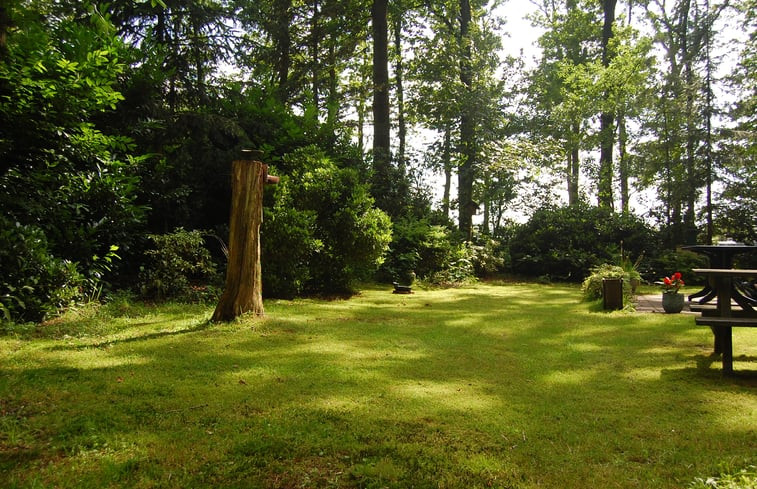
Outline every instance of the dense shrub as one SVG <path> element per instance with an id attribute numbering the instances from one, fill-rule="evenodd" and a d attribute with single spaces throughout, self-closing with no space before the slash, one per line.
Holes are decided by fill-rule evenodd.
<path id="1" fill-rule="evenodd" d="M 79 272 L 75 263 L 54 256 L 50 253 L 45 235 L 38 227 L 18 225 L 0 217 L 0 290 L 0 319 L 8 321 L 21 322 L 29 321 L 38 322 L 55 313 L 61 309 L 82 298 L 84 282 L 84 277 Z"/>
<path id="2" fill-rule="evenodd" d="M 509 244 L 513 270 L 517 273 L 533 276 L 546 276 L 555 279 L 578 282 L 583 280 L 590 269 L 603 263 L 615 261 L 620 254 L 621 241 L 625 254 L 632 256 L 652 256 L 657 248 L 653 231 L 636 217 L 616 214 L 606 209 L 579 204 L 573 206 L 554 208 L 550 207 L 537 210 L 529 221 L 516 229 Z"/>
<path id="3" fill-rule="evenodd" d="M 402 218 L 395 221 L 393 229 L 393 238 L 385 261 L 380 270 L 379 279 L 383 281 L 397 281 L 404 284 L 409 284 L 416 278 L 432 283 L 449 285 L 467 281 L 475 277 L 475 265 L 489 259 L 484 256 L 483 247 L 479 249 L 469 245 L 458 238 L 456 232 L 447 227 L 431 223 L 425 219 Z M 477 263 L 477 252 L 481 252 L 481 258 Z"/>
<path id="4" fill-rule="evenodd" d="M 507 251 L 502 245 L 500 241 L 486 237 L 472 246 L 473 255 L 472 259 L 476 276 L 480 277 L 484 277 L 505 271 L 508 257 Z"/>
<path id="5" fill-rule="evenodd" d="M 691 270 L 694 268 L 709 268 L 709 261 L 706 256 L 689 251 L 679 249 L 672 251 L 667 251 L 643 263 L 642 276 L 649 282 L 659 281 L 664 277 L 668 276 L 675 272 L 680 272 L 685 283 L 690 284 L 699 284 L 703 283 L 703 276 L 695 275 Z"/>
<path id="6" fill-rule="evenodd" d="M 387 215 L 374 207 L 374 202 L 356 170 L 337 166 L 316 147 L 308 147 L 296 151 L 287 156 L 283 164 L 292 169 L 291 175 L 283 176 L 273 191 L 274 204 L 265 206 L 262 230 L 263 291 L 266 296 L 290 297 L 305 293 L 339 293 L 352 291 L 356 282 L 370 278 L 381 263 L 391 237 L 391 223 Z"/>
<path id="7" fill-rule="evenodd" d="M 585 298 L 591 300 L 599 299 L 603 297 L 603 280 L 617 278 L 623 279 L 623 287 L 624 303 L 630 303 L 632 292 L 631 280 L 632 275 L 621 266 L 608 264 L 602 264 L 591 269 L 591 273 L 584 281 L 582 285 L 582 290 Z"/>
<path id="8" fill-rule="evenodd" d="M 447 256 L 443 265 L 439 270 L 433 273 L 428 277 L 427 281 L 433 284 L 445 286 L 453 286 L 472 282 L 476 280 L 474 264 L 474 259 L 475 253 L 472 246 L 467 242 L 462 242 L 457 245 L 450 248 L 450 252 Z"/>
<path id="9" fill-rule="evenodd" d="M 141 295 L 145 298 L 155 300 L 173 299 L 194 302 L 216 298 L 218 289 L 219 277 L 209 252 L 205 245 L 202 231 L 187 231 L 178 227 L 173 233 L 161 235 L 147 235 L 152 242 L 152 247 L 145 251 L 145 259 L 139 273 L 139 287 Z"/>

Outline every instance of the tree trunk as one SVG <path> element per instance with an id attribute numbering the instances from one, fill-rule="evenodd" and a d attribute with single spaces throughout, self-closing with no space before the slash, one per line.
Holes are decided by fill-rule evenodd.
<path id="1" fill-rule="evenodd" d="M 452 172 L 451 149 L 451 126 L 448 122 L 445 128 L 442 161 L 445 180 L 444 181 L 444 185 L 442 203 L 442 211 L 445 218 L 449 219 L 450 215 L 450 196 Z"/>
<path id="2" fill-rule="evenodd" d="M 567 169 L 566 173 L 567 179 L 568 201 L 569 205 L 576 205 L 579 201 L 579 187 L 580 165 L 580 156 L 578 144 L 580 127 L 578 122 L 571 125 L 571 133 L 570 137 L 572 141 L 568 154 Z"/>
<path id="3" fill-rule="evenodd" d="M 619 160 L 618 164 L 620 185 L 621 211 L 624 215 L 630 215 L 630 206 L 629 183 L 630 171 L 627 150 L 627 139 L 628 137 L 626 128 L 625 115 L 623 110 L 618 116 L 618 128 Z"/>
<path id="4" fill-rule="evenodd" d="M 374 128 L 373 146 L 374 172 L 373 192 L 379 207 L 384 210 L 389 211 L 392 203 L 387 200 L 390 194 L 391 166 L 390 133 L 391 128 L 389 95 L 387 13 L 388 5 L 388 0 L 374 0 L 371 15 L 374 46 L 373 53 L 373 106 Z"/>
<path id="5" fill-rule="evenodd" d="M 8 53 L 7 44 L 7 34 L 11 26 L 11 22 L 9 8 L 10 7 L 0 6 L 0 62 L 3 62 Z"/>
<path id="6" fill-rule="evenodd" d="M 319 4 L 318 0 L 314 0 L 311 24 L 311 41 L 310 45 L 312 69 L 312 88 L 313 104 L 317 115 L 319 113 L 320 105 L 320 58 L 319 53 L 320 47 L 319 42 L 321 37 L 319 20 L 320 20 Z"/>
<path id="7" fill-rule="evenodd" d="M 402 39 L 401 35 L 402 31 L 402 18 L 399 13 L 394 20 L 394 34 L 396 63 L 395 64 L 395 83 L 397 100 L 398 128 L 398 153 L 396 156 L 400 176 L 404 178 L 406 171 L 406 127 L 404 109 L 404 89 L 403 84 L 404 70 L 402 52 Z"/>
<path id="8" fill-rule="evenodd" d="M 598 202 L 600 207 L 613 208 L 613 192 L 612 188 L 613 174 L 614 123 L 615 114 L 608 106 L 610 95 L 607 91 L 605 95 L 604 107 L 600 116 L 601 127 L 600 132 L 600 162 L 598 188 Z M 617 0 L 603 0 L 604 23 L 602 33 L 602 66 L 607 69 L 613 56 L 610 47 L 610 42 L 613 36 L 613 26 L 615 18 L 615 9 Z"/>
<path id="9" fill-rule="evenodd" d="M 459 41 L 461 48 L 461 57 L 459 61 L 460 69 L 460 80 L 463 87 L 465 100 L 462 107 L 460 119 L 460 133 L 461 161 L 458 171 L 458 191 L 459 229 L 467 236 L 471 236 L 472 224 L 472 215 L 470 211 L 473 195 L 474 170 L 476 157 L 475 132 L 472 103 L 472 79 L 470 26 L 471 20 L 471 9 L 469 0 L 460 0 L 460 34 Z"/>
<path id="10" fill-rule="evenodd" d="M 290 54 L 291 44 L 290 25 L 292 21 L 292 0 L 276 0 L 274 4 L 274 10 L 276 15 L 274 39 L 276 52 L 276 72 L 278 85 L 277 92 L 279 101 L 283 104 L 287 104 L 289 99 L 289 74 L 291 63 L 291 58 Z"/>
<path id="11" fill-rule="evenodd" d="M 706 128 L 705 149 L 706 171 L 706 244 L 712 244 L 714 231 L 712 197 L 713 170 L 712 159 L 712 117 L 713 111 L 712 88 L 712 60 L 710 51 L 711 47 L 712 23 L 708 21 L 706 26 L 705 39 L 706 75 L 705 85 L 706 95 Z M 705 11 L 710 15 L 710 5 L 709 0 L 705 0 Z"/>
<path id="12" fill-rule="evenodd" d="M 212 322 L 229 321 L 244 313 L 251 312 L 256 315 L 264 315 L 263 305 L 260 254 L 260 225 L 262 221 L 262 202 L 264 182 L 267 166 L 256 160 L 235 160 L 232 164 L 232 196 L 229 241 L 229 252 L 225 288 L 212 317 Z"/>

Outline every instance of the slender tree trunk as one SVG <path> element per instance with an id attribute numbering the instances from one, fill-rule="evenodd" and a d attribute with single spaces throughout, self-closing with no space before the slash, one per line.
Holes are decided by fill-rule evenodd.
<path id="1" fill-rule="evenodd" d="M 486 190 L 484 190 L 483 206 L 483 212 L 482 233 L 488 235 L 489 233 L 490 222 L 491 204 L 491 199 L 489 195 L 488 189 L 492 187 L 491 178 L 487 171 L 485 172 L 484 181 L 484 187 Z"/>
<path id="2" fill-rule="evenodd" d="M 404 69 L 402 51 L 402 19 L 401 15 L 396 15 L 393 24 L 394 31 L 395 53 L 395 86 L 397 101 L 398 145 L 398 152 L 396 156 L 400 177 L 404 178 L 406 171 L 406 135 L 407 131 L 406 126 L 404 108 L 404 89 L 403 85 Z"/>
<path id="3" fill-rule="evenodd" d="M 472 228 L 472 215 L 470 211 L 473 200 L 473 194 L 474 170 L 476 162 L 475 126 L 472 108 L 472 81 L 473 77 L 471 62 L 472 55 L 470 33 L 471 9 L 469 0 L 460 0 L 459 4 L 460 10 L 460 33 L 459 42 L 461 47 L 460 70 L 460 80 L 463 87 L 465 100 L 462 106 L 460 121 L 461 162 L 458 171 L 458 194 L 459 228 L 466 236 L 470 236 Z"/>
<path id="4" fill-rule="evenodd" d="M 690 0 L 684 0 L 682 4 L 681 21 L 681 56 L 683 61 L 686 108 L 686 119 L 685 176 L 684 199 L 685 207 L 683 215 L 683 228 L 679 239 L 681 243 L 695 244 L 697 232 L 695 223 L 697 189 L 699 189 L 697 174 L 696 147 L 698 139 L 697 128 L 697 114 L 695 114 L 694 101 L 694 49 L 689 43 L 689 26 Z"/>
<path id="5" fill-rule="evenodd" d="M 205 76 L 205 58 L 204 54 L 205 48 L 202 44 L 202 40 L 200 14 L 195 8 L 190 8 L 190 14 L 192 29 L 192 40 L 191 38 L 192 49 L 195 66 L 197 100 L 201 106 L 207 104 L 207 94 Z"/>
<path id="6" fill-rule="evenodd" d="M 276 52 L 276 68 L 278 88 L 277 93 L 279 101 L 283 104 L 287 104 L 289 100 L 289 74 L 291 63 L 291 42 L 290 27 L 292 20 L 292 0 L 275 0 L 274 9 L 276 14 L 274 39 Z"/>
<path id="7" fill-rule="evenodd" d="M 624 110 L 618 114 L 618 131 L 619 161 L 618 163 L 620 186 L 621 210 L 624 215 L 630 215 L 630 210 L 629 179 L 630 173 L 627 149 L 627 136 L 625 116 Z"/>
<path id="8" fill-rule="evenodd" d="M 320 105 L 320 55 L 319 57 L 321 32 L 320 31 L 320 21 L 319 0 L 314 0 L 313 5 L 313 10 L 311 22 L 311 41 L 310 45 L 312 69 L 312 90 L 313 104 L 317 114 L 319 113 Z"/>
<path id="9" fill-rule="evenodd" d="M 580 154 L 578 144 L 580 125 L 576 122 L 571 125 L 570 147 L 567 158 L 567 181 L 568 199 L 569 205 L 576 205 L 579 201 L 579 187 L 580 165 Z"/>
<path id="10" fill-rule="evenodd" d="M 626 215 L 630 215 L 630 190 L 629 186 L 630 172 L 630 164 L 627 149 L 628 134 L 626 124 L 626 109 L 628 106 L 628 100 L 624 99 L 618 111 L 617 117 L 618 129 L 618 140 L 619 160 L 618 164 L 620 189 L 621 209 L 622 214 Z M 628 1 L 627 25 L 631 25 L 633 16 L 633 1 Z"/>
<path id="11" fill-rule="evenodd" d="M 714 231 L 713 216 L 712 193 L 713 173 L 712 150 L 712 115 L 713 111 L 712 76 L 711 40 L 712 30 L 712 23 L 708 20 L 706 27 L 705 38 L 706 78 L 705 82 L 706 98 L 706 128 L 705 149 L 706 171 L 706 244 L 712 244 Z M 705 10 L 708 16 L 710 15 L 710 4 L 709 0 L 705 0 Z"/>
<path id="12" fill-rule="evenodd" d="M 392 205 L 389 199 L 392 182 L 390 181 L 391 167 L 390 134 L 391 129 L 389 95 L 387 15 L 388 5 L 388 0 L 374 0 L 372 10 L 372 28 L 374 45 L 373 54 L 373 116 L 374 120 L 373 157 L 374 170 L 373 193 L 379 207 L 384 210 L 389 211 Z"/>
<path id="13" fill-rule="evenodd" d="M 615 114 L 608 106 L 609 93 L 605 92 L 604 109 L 600 115 L 600 123 L 601 127 L 600 134 L 600 160 L 598 194 L 599 206 L 612 209 L 614 205 L 613 192 L 612 186 L 614 173 L 613 168 L 614 126 Z M 609 67 L 613 54 L 610 48 L 610 42 L 613 36 L 613 27 L 615 19 L 615 9 L 617 0 L 603 0 L 604 23 L 602 33 L 602 63 L 605 68 Z"/>
<path id="14" fill-rule="evenodd" d="M 443 162 L 444 178 L 445 176 L 442 203 L 443 214 L 448 220 L 450 216 L 450 196 L 452 172 L 451 149 L 451 125 L 448 123 L 445 128 L 443 154 L 442 158 Z"/>
<path id="15" fill-rule="evenodd" d="M 339 115 L 338 75 L 336 68 L 337 63 L 336 56 L 336 47 L 333 41 L 329 44 L 328 54 L 329 86 L 327 102 L 327 126 L 329 127 L 328 136 L 328 146 L 333 147 L 336 140 L 336 133 L 334 129 L 337 123 Z"/>
<path id="16" fill-rule="evenodd" d="M 7 42 L 7 33 L 10 28 L 11 24 L 10 13 L 7 6 L 0 6 L 0 62 L 4 61 L 8 53 Z"/>

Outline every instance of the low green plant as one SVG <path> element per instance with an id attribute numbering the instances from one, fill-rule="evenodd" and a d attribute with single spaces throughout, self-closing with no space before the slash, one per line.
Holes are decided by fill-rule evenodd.
<path id="1" fill-rule="evenodd" d="M 8 322 L 38 322 L 58 313 L 62 309 L 82 299 L 85 282 L 75 263 L 56 257 L 49 251 L 47 239 L 42 230 L 34 226 L 22 225 L 0 218 L 0 292 L 0 320 Z"/>
<path id="2" fill-rule="evenodd" d="M 161 301 L 171 299 L 192 302 L 200 302 L 206 300 L 213 300 L 217 297 L 219 276 L 210 253 L 204 244 L 204 233 L 198 230 L 188 231 L 178 227 L 173 233 L 159 235 L 147 235 L 154 245 L 146 251 L 144 264 L 140 267 L 139 289 L 143 298 Z"/>
<path id="3" fill-rule="evenodd" d="M 724 468 L 718 476 L 709 477 L 703 478 L 699 477 L 695 478 L 693 482 L 689 484 L 688 489 L 753 489 L 757 488 L 757 466 L 753 465 L 749 465 L 740 469 Z"/>
<path id="4" fill-rule="evenodd" d="M 585 298 L 589 300 L 595 300 L 603 297 L 603 279 L 623 279 L 623 287 L 624 303 L 629 304 L 632 297 L 631 274 L 618 265 L 614 265 L 605 263 L 591 269 L 591 273 L 584 281 L 582 285 L 582 291 Z"/>

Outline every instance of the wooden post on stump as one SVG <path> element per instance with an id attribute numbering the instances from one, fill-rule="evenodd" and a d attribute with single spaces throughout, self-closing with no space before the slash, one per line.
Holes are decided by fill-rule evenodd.
<path id="1" fill-rule="evenodd" d="M 267 165 L 261 163 L 262 151 L 243 150 L 242 159 L 232 161 L 232 197 L 230 223 L 228 260 L 225 287 L 211 320 L 215 322 L 230 321 L 244 313 L 251 312 L 257 315 L 264 315 L 260 255 L 260 226 L 263 215 L 262 210 L 263 188 L 266 183 L 274 184 L 278 182 L 278 177 L 267 175 Z"/>

